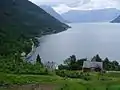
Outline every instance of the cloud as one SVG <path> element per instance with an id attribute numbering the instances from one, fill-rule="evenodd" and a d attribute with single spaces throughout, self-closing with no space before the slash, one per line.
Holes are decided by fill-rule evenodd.
<path id="1" fill-rule="evenodd" d="M 72 3 L 77 1 L 79 0 L 29 0 L 37 4 L 67 4 Z"/>
<path id="2" fill-rule="evenodd" d="M 90 2 L 90 0 L 76 0 L 75 2 L 67 4 L 69 7 L 75 7 L 83 5 Z"/>
<path id="3" fill-rule="evenodd" d="M 53 6 L 53 7 L 57 12 L 61 14 L 62 13 L 66 12 L 70 10 L 89 10 L 96 9 L 111 8 L 115 8 L 120 9 L 120 0 L 29 0 L 37 4 L 38 5 L 43 4 Z"/>
<path id="4" fill-rule="evenodd" d="M 79 7 L 79 8 L 84 9 L 95 9 L 108 8 L 119 8 L 120 4 L 120 1 L 118 0 L 91 0 L 90 2 Z"/>
<path id="5" fill-rule="evenodd" d="M 56 7 L 53 7 L 57 12 L 61 14 L 62 13 L 66 12 L 70 10 L 87 10 L 100 9 L 109 8 L 113 8 L 120 9 L 120 0 L 91 0 L 87 1 L 89 0 L 84 0 L 84 2 L 82 1 L 78 2 L 78 1 L 72 5 L 73 4 L 69 5 L 71 4 L 64 4 L 63 6 L 63 4 Z"/>
<path id="6" fill-rule="evenodd" d="M 60 4 L 56 7 L 53 7 L 53 9 L 57 12 L 61 14 L 62 13 L 64 13 L 72 9 L 65 4 Z"/>

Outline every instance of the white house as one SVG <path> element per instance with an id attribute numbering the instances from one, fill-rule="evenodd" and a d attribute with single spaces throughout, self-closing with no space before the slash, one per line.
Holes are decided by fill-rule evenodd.
<path id="1" fill-rule="evenodd" d="M 57 64 L 56 63 L 52 61 L 47 61 L 49 62 L 45 62 L 44 65 L 47 69 L 51 70 L 55 70 L 57 66 Z"/>
<path id="2" fill-rule="evenodd" d="M 90 61 L 84 61 L 83 64 L 83 69 L 84 71 L 89 70 L 94 70 L 98 68 L 101 70 L 103 70 L 103 62 Z"/>

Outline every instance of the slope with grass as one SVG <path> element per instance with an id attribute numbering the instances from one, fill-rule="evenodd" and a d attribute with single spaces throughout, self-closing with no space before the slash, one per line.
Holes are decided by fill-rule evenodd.
<path id="1" fill-rule="evenodd" d="M 8 85 L 8 89 L 7 87 L 6 90 L 11 90 L 9 86 L 10 85 L 16 84 L 17 85 L 28 84 L 33 85 L 33 84 L 35 85 L 34 88 L 37 87 L 39 86 L 37 85 L 44 85 L 48 86 L 49 85 L 53 85 L 57 86 L 56 90 L 119 90 L 120 88 L 120 78 L 115 76 L 119 76 L 120 74 L 120 73 L 106 73 L 104 74 L 99 76 L 99 75 L 99 73 L 95 73 L 93 72 L 88 74 L 90 74 L 90 76 L 91 80 L 86 80 L 78 78 L 77 79 L 71 78 L 64 78 L 54 75 L 53 74 L 44 76 L 42 75 L 18 75 L 10 74 L 0 73 L 1 77 L 0 78 L 1 81 L 0 82 L 7 82 L 4 84 Z M 23 86 L 19 86 L 19 88 L 23 88 Z M 13 90 L 14 90 L 15 87 L 16 89 L 16 85 L 14 88 L 13 86 Z M 26 90 L 26 88 L 25 88 L 21 90 Z M 46 90 L 50 90 L 52 89 L 48 89 Z M 98 75 L 99 77 L 99 78 L 98 80 Z"/>

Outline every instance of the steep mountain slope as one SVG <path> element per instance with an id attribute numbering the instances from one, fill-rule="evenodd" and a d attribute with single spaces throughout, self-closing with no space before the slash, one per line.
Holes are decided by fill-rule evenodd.
<path id="1" fill-rule="evenodd" d="M 59 20 L 60 21 L 64 23 L 67 22 L 53 9 L 52 7 L 44 5 L 41 5 L 40 8 L 41 8 L 51 15 L 52 16 Z"/>
<path id="2" fill-rule="evenodd" d="M 73 10 L 69 11 L 66 13 L 62 14 L 62 17 L 66 20 L 70 21 L 71 22 L 109 22 L 119 15 L 120 13 L 120 11 L 116 9 L 112 8 L 108 8 L 110 9 L 106 9 L 94 10 L 84 10 L 86 11 L 82 10 L 84 11 L 78 10 Z"/>
<path id="3" fill-rule="evenodd" d="M 120 23 L 120 16 L 117 17 L 117 18 L 110 22 L 113 23 Z"/>
<path id="4" fill-rule="evenodd" d="M 68 26 L 58 21 L 58 20 L 51 16 L 42 9 L 34 4 L 30 2 L 27 0 L 1 0 L 0 3 L 0 56 L 3 55 L 1 56 L 7 55 L 5 56 L 12 54 L 19 53 L 23 52 L 23 51 L 28 53 L 30 51 L 31 47 L 31 38 L 34 39 L 34 37 L 43 35 L 51 33 L 56 33 L 64 30 L 68 28 Z"/>

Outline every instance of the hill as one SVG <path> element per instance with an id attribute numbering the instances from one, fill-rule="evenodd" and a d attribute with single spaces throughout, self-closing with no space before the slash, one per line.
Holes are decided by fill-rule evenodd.
<path id="1" fill-rule="evenodd" d="M 42 9 L 31 2 L 27 0 L 1 0 L 0 5 L 0 56 L 7 56 L 12 54 L 13 55 L 17 53 L 19 53 L 24 52 L 29 53 L 31 49 L 31 38 L 34 42 L 35 38 L 33 37 L 35 37 L 52 33 L 58 33 L 58 32 L 66 30 L 68 27 L 68 26 L 62 23 L 53 17 L 51 16 Z"/>
<path id="2" fill-rule="evenodd" d="M 41 8 L 51 15 L 52 16 L 56 18 L 58 20 L 64 23 L 67 22 L 61 17 L 62 16 L 58 14 L 52 7 L 44 5 L 41 5 L 40 8 Z"/>
<path id="3" fill-rule="evenodd" d="M 120 11 L 114 8 L 110 8 L 108 9 L 91 10 L 72 10 L 62 14 L 62 17 L 66 20 L 70 21 L 71 22 L 109 22 L 119 15 L 120 15 Z"/>
<path id="4" fill-rule="evenodd" d="M 120 16 L 119 16 L 112 21 L 110 22 L 113 23 L 120 23 Z"/>

